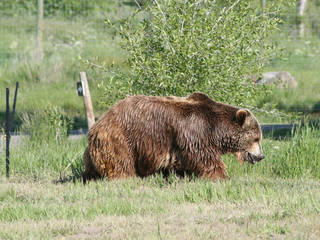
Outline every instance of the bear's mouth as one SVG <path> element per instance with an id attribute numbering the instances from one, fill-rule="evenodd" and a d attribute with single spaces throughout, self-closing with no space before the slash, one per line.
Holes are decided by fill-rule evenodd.
<path id="1" fill-rule="evenodd" d="M 255 155 L 249 152 L 248 153 L 248 160 L 251 164 L 255 164 L 257 162 L 262 161 L 260 160 L 264 159 L 264 155 L 258 156 Z"/>

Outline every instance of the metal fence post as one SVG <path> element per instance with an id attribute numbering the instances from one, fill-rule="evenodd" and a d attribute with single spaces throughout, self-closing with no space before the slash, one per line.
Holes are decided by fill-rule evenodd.
<path id="1" fill-rule="evenodd" d="M 9 178 L 9 164 L 10 166 L 9 158 L 10 152 L 9 148 L 10 142 L 10 122 L 9 124 L 10 118 L 10 114 L 9 97 L 9 88 L 6 88 L 6 122 L 5 126 L 6 130 L 6 177 Z"/>

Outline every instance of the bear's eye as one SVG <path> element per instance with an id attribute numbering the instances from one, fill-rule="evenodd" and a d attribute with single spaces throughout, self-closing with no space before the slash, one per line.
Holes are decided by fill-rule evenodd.
<path id="1" fill-rule="evenodd" d="M 255 142 L 259 142 L 259 138 L 255 138 L 254 140 Z"/>

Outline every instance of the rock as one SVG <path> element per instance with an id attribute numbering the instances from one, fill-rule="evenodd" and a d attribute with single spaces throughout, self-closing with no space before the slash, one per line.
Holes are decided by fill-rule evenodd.
<path id="1" fill-rule="evenodd" d="M 288 72 L 286 71 L 282 71 L 280 72 L 267 72 L 262 74 L 262 77 L 258 78 L 255 82 L 257 84 L 269 84 L 267 85 L 273 84 L 278 87 L 281 88 L 297 88 L 298 84 L 294 77 Z"/>

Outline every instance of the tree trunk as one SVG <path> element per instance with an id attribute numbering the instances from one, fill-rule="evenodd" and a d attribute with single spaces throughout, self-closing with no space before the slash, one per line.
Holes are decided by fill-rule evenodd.
<path id="1" fill-rule="evenodd" d="M 304 13 L 306 8 L 307 0 L 299 0 L 298 5 L 298 12 L 299 22 L 298 29 L 300 38 L 301 37 L 304 35 L 304 18 L 303 20 Z"/>

